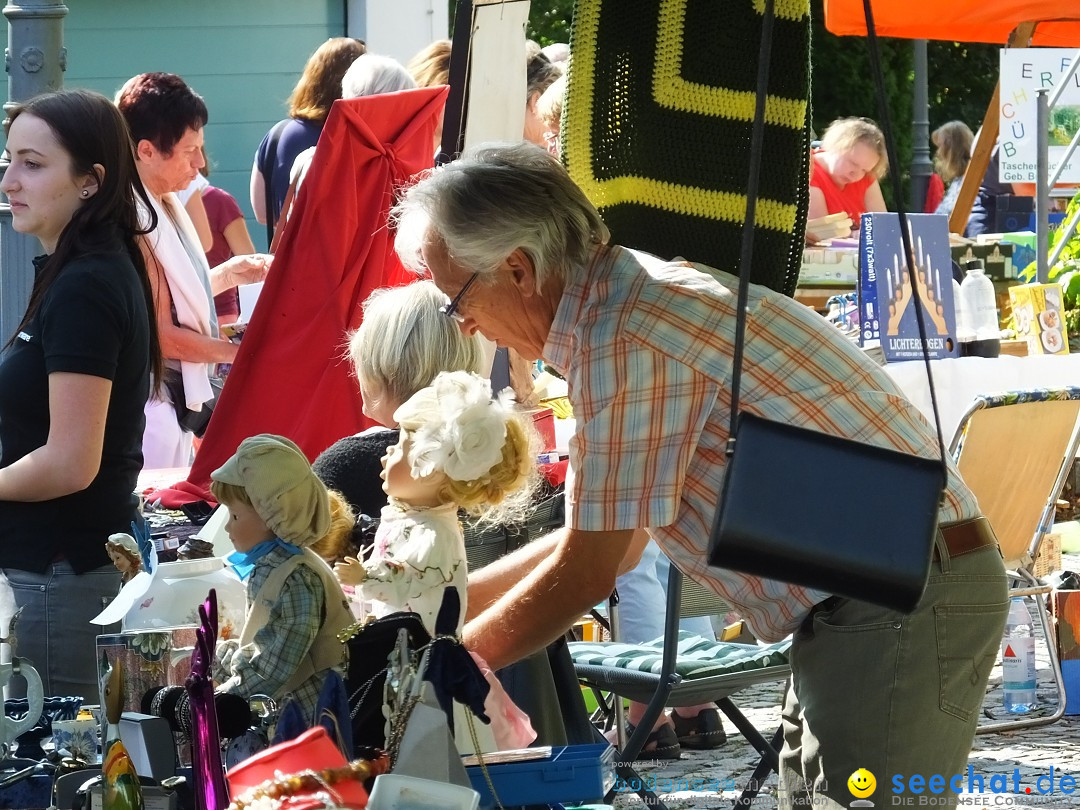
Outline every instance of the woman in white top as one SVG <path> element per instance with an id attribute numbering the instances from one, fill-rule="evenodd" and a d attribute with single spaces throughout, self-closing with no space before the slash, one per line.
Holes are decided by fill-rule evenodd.
<path id="1" fill-rule="evenodd" d="M 212 296 L 239 285 L 264 279 L 271 257 L 256 254 L 237 256 L 212 269 L 207 266 L 201 243 L 188 214 L 174 193 L 187 187 L 203 165 L 203 129 L 209 116 L 204 101 L 177 75 L 165 73 L 144 73 L 129 80 L 118 94 L 117 104 L 128 123 L 135 146 L 137 170 L 158 218 L 158 226 L 141 241 L 154 295 L 160 343 L 167 367 L 182 376 L 187 407 L 196 411 L 213 397 L 208 375 L 215 363 L 232 363 L 238 346 L 219 337 Z M 175 408 L 165 390 L 147 401 L 143 451 L 145 468 L 183 467 L 191 463 L 191 435 L 180 428 Z"/>

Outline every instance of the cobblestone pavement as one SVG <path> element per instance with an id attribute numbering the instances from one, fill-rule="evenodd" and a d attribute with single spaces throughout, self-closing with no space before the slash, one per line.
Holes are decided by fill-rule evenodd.
<path id="1" fill-rule="evenodd" d="M 968 807 L 1010 807 L 1080 808 L 1080 717 L 1065 717 L 1052 724 L 1006 732 L 976 735 L 969 762 L 975 773 L 984 775 L 989 787 L 992 775 L 1002 774 L 1008 793 L 1000 795 L 966 795 L 961 798 Z M 759 758 L 756 752 L 724 717 L 729 740 L 719 749 L 703 752 L 684 750 L 680 761 L 638 761 L 638 771 L 644 778 L 655 777 L 661 797 L 671 810 L 730 807 L 752 775 Z M 766 737 L 770 737 L 779 725 L 779 709 L 783 692 L 783 684 L 766 684 L 745 690 L 732 697 L 741 710 Z M 1057 696 L 1049 675 L 1049 663 L 1037 619 L 1032 611 L 1036 634 L 1040 705 L 1050 708 L 1037 710 L 1051 713 Z M 983 708 L 985 722 L 1003 717 L 1000 662 L 991 675 Z M 776 775 L 771 773 L 753 804 L 755 810 L 776 809 Z M 637 808 L 643 804 L 635 794 L 623 793 L 616 798 L 615 808 Z M 1063 794 L 1058 788 L 1062 773 L 1076 777 L 1077 791 L 1073 796 Z M 1040 795 L 1036 781 L 1041 775 L 1044 788 L 1052 767 L 1055 775 L 1054 794 Z M 1080 572 L 1080 556 L 1067 555 L 1063 568 Z M 876 807 L 891 806 L 879 789 Z M 690 790 L 694 779 L 706 789 Z M 1014 778 L 1018 772 L 1020 791 L 1014 790 Z"/>

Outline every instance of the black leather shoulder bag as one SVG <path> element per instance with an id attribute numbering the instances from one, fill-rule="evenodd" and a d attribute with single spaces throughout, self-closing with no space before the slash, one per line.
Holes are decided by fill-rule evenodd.
<path id="1" fill-rule="evenodd" d="M 947 473 L 944 444 L 931 380 L 931 390 L 941 456 L 936 461 L 766 419 L 738 410 L 752 251 L 775 1 L 766 0 L 758 73 L 745 224 L 742 236 L 727 471 L 709 543 L 709 565 L 812 588 L 910 613 L 919 602 L 927 583 Z M 881 71 L 869 2 L 864 0 L 871 54 L 879 90 L 880 111 L 890 163 L 898 167 L 880 77 Z M 913 270 L 912 251 L 906 218 L 901 206 L 900 226 L 920 333 L 925 348 L 926 329 Z M 893 172 L 897 202 L 901 199 L 897 172 Z M 932 372 L 923 348 L 928 378 Z"/>

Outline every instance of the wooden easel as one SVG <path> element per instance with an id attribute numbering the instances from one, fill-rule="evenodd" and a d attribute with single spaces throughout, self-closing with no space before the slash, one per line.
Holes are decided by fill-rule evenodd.
<path id="1" fill-rule="evenodd" d="M 971 209 L 989 162 L 990 156 L 999 134 L 1000 112 L 1000 78 L 992 94 L 974 150 L 964 175 L 961 188 L 949 220 L 949 229 L 951 233 L 963 234 Z M 1019 24 L 1010 35 L 1006 47 L 1011 48 L 1025 48 L 1029 46 L 1039 21 L 1030 21 Z"/>

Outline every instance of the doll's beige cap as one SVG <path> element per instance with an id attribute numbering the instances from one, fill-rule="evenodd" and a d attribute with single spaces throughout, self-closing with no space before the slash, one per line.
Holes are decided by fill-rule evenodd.
<path id="1" fill-rule="evenodd" d="M 244 440 L 231 458 L 211 474 L 212 480 L 241 487 L 246 491 L 254 509 L 271 530 L 284 541 L 304 547 L 324 537 L 329 530 L 331 522 L 328 494 L 326 488 L 314 473 L 307 458 L 297 445 L 285 437 L 269 434 L 260 434 Z"/>

